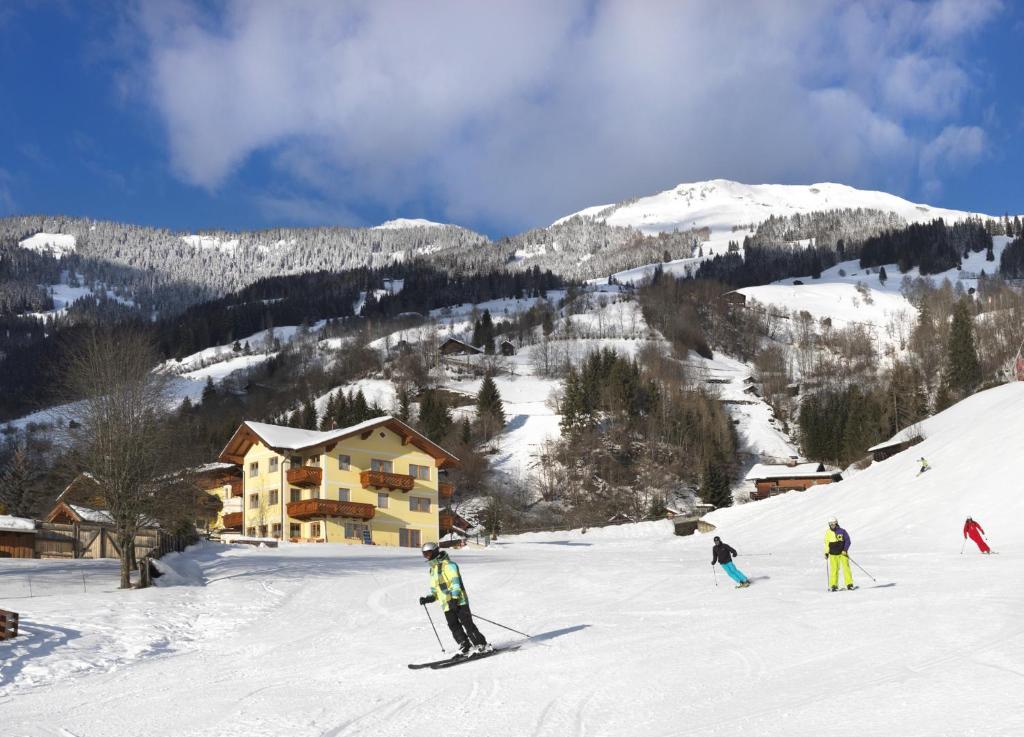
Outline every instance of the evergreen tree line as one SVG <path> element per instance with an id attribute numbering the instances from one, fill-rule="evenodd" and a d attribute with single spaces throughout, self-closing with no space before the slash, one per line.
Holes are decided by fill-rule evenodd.
<path id="1" fill-rule="evenodd" d="M 940 273 L 960 266 L 961 259 L 972 253 L 987 251 L 992 261 L 992 236 L 987 232 L 983 223 L 976 220 L 965 220 L 948 225 L 940 219 L 928 223 L 916 223 L 897 230 L 891 230 L 865 240 L 860 249 L 860 266 L 864 268 L 896 263 L 902 274 L 916 266 L 923 275 Z"/>
<path id="2" fill-rule="evenodd" d="M 1001 275 L 1007 278 L 1019 279 L 1024 277 L 1024 237 L 1018 236 L 1005 247 L 1001 255 L 999 271 Z"/>
<path id="3" fill-rule="evenodd" d="M 763 246 L 748 243 L 744 255 L 734 252 L 716 255 L 713 259 L 702 262 L 692 278 L 699 280 L 715 280 L 737 288 L 764 284 L 787 278 L 805 276 L 818 279 L 822 271 L 835 265 L 840 259 L 839 254 L 835 248 L 829 246 L 811 245 L 806 247 L 783 244 Z"/>

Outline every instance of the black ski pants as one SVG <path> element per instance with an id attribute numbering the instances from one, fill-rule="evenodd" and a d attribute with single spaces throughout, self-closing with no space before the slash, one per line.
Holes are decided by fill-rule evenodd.
<path id="1" fill-rule="evenodd" d="M 446 621 L 453 636 L 461 648 L 467 641 L 473 645 L 486 645 L 486 639 L 479 631 L 474 623 L 470 609 L 468 605 L 462 605 L 452 602 L 445 614 Z"/>

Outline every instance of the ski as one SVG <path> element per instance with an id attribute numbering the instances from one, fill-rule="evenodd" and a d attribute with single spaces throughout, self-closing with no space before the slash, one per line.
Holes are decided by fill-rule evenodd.
<path id="1" fill-rule="evenodd" d="M 465 656 L 457 655 L 447 658 L 428 662 L 408 664 L 408 668 L 413 670 L 420 669 L 429 668 L 439 664 L 447 662 L 455 658 L 461 658 Z"/>
<path id="2" fill-rule="evenodd" d="M 429 666 L 432 669 L 441 669 L 455 666 L 460 664 L 490 657 L 501 653 L 514 651 L 519 649 L 518 645 L 516 646 L 500 647 L 484 653 L 467 656 L 461 656 L 436 663 Z"/>

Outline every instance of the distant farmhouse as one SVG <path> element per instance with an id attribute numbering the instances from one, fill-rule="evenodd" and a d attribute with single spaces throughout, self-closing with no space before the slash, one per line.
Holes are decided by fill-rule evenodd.
<path id="1" fill-rule="evenodd" d="M 842 480 L 842 474 L 835 470 L 829 470 L 821 463 L 812 462 L 792 465 L 780 464 L 756 464 L 744 478 L 755 483 L 755 490 L 750 495 L 751 500 L 758 500 L 795 490 L 804 490 L 812 486 L 837 482 Z"/>

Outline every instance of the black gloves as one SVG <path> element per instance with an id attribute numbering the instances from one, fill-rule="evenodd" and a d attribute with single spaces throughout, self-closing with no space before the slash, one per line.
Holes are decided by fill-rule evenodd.
<path id="1" fill-rule="evenodd" d="M 436 596 L 432 595 L 420 597 L 419 602 L 422 606 L 436 601 Z"/>

